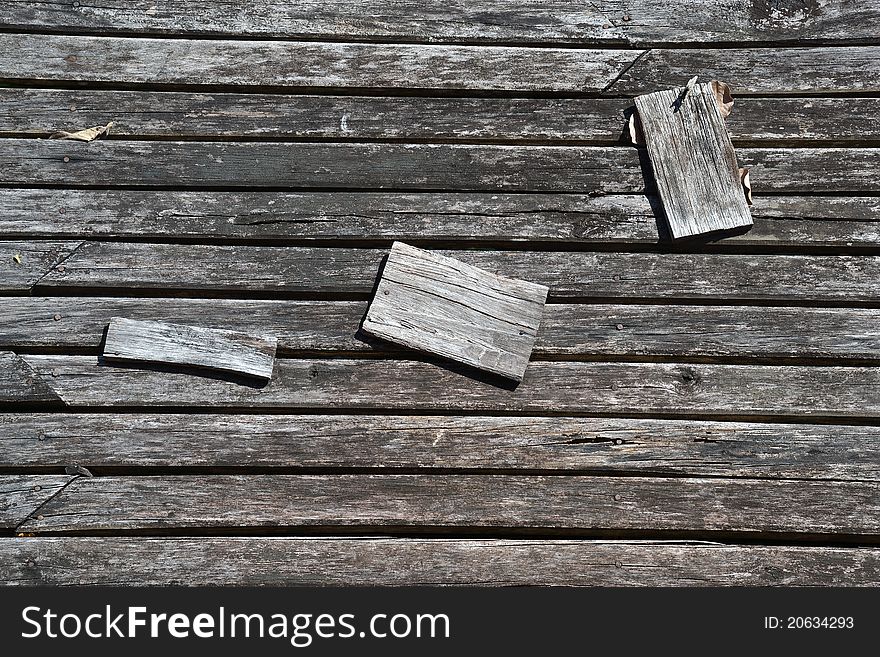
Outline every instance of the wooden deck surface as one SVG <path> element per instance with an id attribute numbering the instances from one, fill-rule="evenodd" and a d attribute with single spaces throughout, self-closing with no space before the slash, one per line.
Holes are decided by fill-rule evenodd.
<path id="1" fill-rule="evenodd" d="M 638 0 L 583 2 L 504 0 L 364 2 L 256 0 L 235 10 L 218 0 L 52 3 L 12 0 L 0 9 L 0 580 L 11 584 L 474 585 L 879 585 L 880 581 L 880 11 L 880 0 L 818 0 L 809 2 Z M 389 247 L 396 239 L 550 289 L 531 362 L 520 385 L 396 347 L 358 331 Z M 634 96 L 684 84 L 694 75 L 730 83 L 736 101 L 728 124 L 740 164 L 751 168 L 754 228 L 714 241 L 669 242 L 646 154 L 629 143 L 626 125 Z M 98 360 L 112 316 L 278 336 L 277 359 L 270 383 L 166 367 L 111 366 Z M 113 121 L 110 137 L 85 143 L 46 137 Z"/>

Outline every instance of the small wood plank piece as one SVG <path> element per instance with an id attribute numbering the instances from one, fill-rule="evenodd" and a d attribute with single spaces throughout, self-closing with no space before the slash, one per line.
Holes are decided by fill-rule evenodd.
<path id="1" fill-rule="evenodd" d="M 275 337 L 254 336 L 243 333 L 152 321 L 140 321 L 114 317 L 109 323 L 103 355 L 105 359 L 112 360 L 164 363 L 212 369 L 243 374 L 266 380 L 270 379 L 273 371 L 277 341 Z"/>
<path id="2" fill-rule="evenodd" d="M 675 239 L 752 226 L 752 220 L 741 183 L 736 156 L 711 84 L 698 84 L 689 89 L 681 87 L 636 97 L 635 102 L 671 235 Z"/>
<path id="3" fill-rule="evenodd" d="M 364 330 L 378 337 L 413 348 L 429 352 L 518 381 L 522 380 L 534 345 L 548 291 L 546 286 L 499 276 L 451 258 L 395 242 L 386 263 L 375 295 L 363 324 Z"/>

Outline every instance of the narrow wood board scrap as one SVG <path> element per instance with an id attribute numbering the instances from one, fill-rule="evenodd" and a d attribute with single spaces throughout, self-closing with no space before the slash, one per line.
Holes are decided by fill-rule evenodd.
<path id="1" fill-rule="evenodd" d="M 752 226 L 752 219 L 743 190 L 735 152 L 718 106 L 712 84 L 700 84 L 689 88 L 679 88 L 661 91 L 637 97 L 635 102 L 670 232 L 674 239 Z"/>
<path id="2" fill-rule="evenodd" d="M 175 364 L 239 373 L 262 379 L 271 379 L 277 342 L 275 337 L 255 336 L 237 332 L 152 321 L 141 321 L 115 317 L 109 323 L 103 354 L 105 359 L 115 360 Z"/>
<path id="3" fill-rule="evenodd" d="M 499 276 L 448 257 L 395 242 L 386 263 L 375 295 L 363 324 L 364 330 L 376 336 L 405 346 L 435 354 L 518 381 L 522 380 L 533 348 L 548 293 L 546 286 Z"/>

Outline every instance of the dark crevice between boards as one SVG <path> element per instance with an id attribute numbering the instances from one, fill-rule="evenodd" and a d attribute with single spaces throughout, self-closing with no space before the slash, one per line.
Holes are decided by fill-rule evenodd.
<path id="1" fill-rule="evenodd" d="M 369 301 L 371 297 L 368 292 L 285 291 L 249 290 L 238 288 L 198 289 L 140 287 L 136 288 L 116 287 L 84 287 L 38 286 L 23 294 L 21 290 L 0 291 L 0 296 L 9 298 L 27 296 L 72 297 L 208 299 L 252 300 L 331 301 Z M 702 297 L 698 298 L 669 296 L 665 297 L 590 297 L 574 295 L 554 295 L 552 289 L 547 301 L 548 305 L 561 304 L 665 305 L 710 306 L 779 307 L 875 309 L 880 307 L 880 298 L 871 301 L 828 299 L 752 299 Z"/>
<path id="2" fill-rule="evenodd" d="M 822 367 L 880 367 L 880 353 L 875 357 L 819 356 L 700 354 L 635 354 L 630 352 L 612 353 L 555 353 L 541 350 L 540 344 L 532 353 L 531 362 L 635 364 L 645 363 L 680 364 Z M 295 360 L 346 360 L 420 362 L 452 368 L 448 362 L 430 357 L 369 335 L 359 329 L 351 331 L 353 339 L 364 342 L 364 349 L 310 349 L 288 348 L 280 343 L 276 353 L 276 361 Z M 102 342 L 96 346 L 76 345 L 4 345 L 0 336 L 0 351 L 10 351 L 19 355 L 94 356 L 98 364 L 115 367 L 186 373 L 213 378 L 194 367 L 191 371 L 173 365 L 149 367 L 125 362 L 98 362 L 102 353 Z M 218 380 L 233 380 L 228 378 L 216 374 Z M 485 376 L 477 370 L 474 375 Z"/>
<path id="3" fill-rule="evenodd" d="M 566 91 L 562 92 L 542 91 L 466 89 L 379 87 L 357 87 L 240 85 L 218 84 L 143 83 L 87 81 L 73 79 L 63 80 L 36 78 L 0 78 L 0 86 L 8 88 L 23 88 L 125 91 L 169 91 L 207 93 L 309 95 L 459 98 L 522 98 L 545 99 L 588 99 L 593 98 L 618 99 L 633 99 L 638 93 L 615 94 L 613 88 L 607 93 L 596 91 L 586 92 Z M 815 91 L 786 90 L 754 92 L 737 91 L 736 98 L 876 98 L 879 91 Z"/>
<path id="4" fill-rule="evenodd" d="M 854 416 L 829 414 L 813 415 L 726 413 L 703 412 L 699 413 L 623 411 L 619 412 L 579 411 L 553 411 L 545 409 L 531 411 L 513 410 L 386 407 L 338 407 L 316 406 L 288 407 L 237 406 L 230 404 L 207 405 L 203 404 L 177 405 L 123 404 L 103 406 L 94 406 L 68 402 L 62 410 L 67 413 L 102 415 L 164 414 L 217 415 L 227 414 L 248 415 L 307 415 L 334 416 L 339 415 L 401 417 L 490 417 L 513 418 L 583 418 L 685 420 L 763 424 L 781 424 L 856 426 L 880 426 L 880 416 Z M 21 403 L 0 402 L 0 414 L 15 414 L 24 410 Z M 32 405 L 28 410 L 35 412 L 59 412 L 58 408 L 44 403 Z"/>
<path id="5" fill-rule="evenodd" d="M 833 547 L 880 546 L 880 536 L 871 534 L 853 535 L 838 533 L 816 533 L 692 530 L 673 531 L 657 530 L 600 530 L 541 527 L 469 527 L 423 526 L 328 525 L 324 526 L 289 526 L 169 527 L 142 529 L 106 529 L 59 531 L 26 533 L 29 537 L 122 537 L 127 536 L 150 537 L 218 537 L 223 536 L 336 537 L 445 538 L 469 538 L 502 539 L 506 538 L 553 539 L 567 538 L 589 540 L 670 540 L 723 542 L 738 545 L 807 545 Z"/>
<path id="6" fill-rule="evenodd" d="M 66 240 L 84 242 L 75 248 L 74 252 L 87 243 L 225 246 L 254 247 L 292 247 L 342 249 L 390 249 L 393 242 L 402 240 L 411 245 L 433 250 L 530 252 L 551 253 L 618 253 L 762 255 L 805 255 L 826 256 L 847 255 L 880 256 L 880 242 L 858 244 L 851 242 L 820 244 L 779 244 L 769 240 L 765 243 L 744 243 L 737 241 L 724 241 L 739 236 L 733 233 L 717 233 L 674 241 L 667 238 L 668 232 L 661 217 L 651 217 L 658 225 L 658 239 L 654 241 L 590 241 L 583 238 L 532 238 L 510 239 L 462 238 L 437 238 L 401 235 L 371 238 L 351 237 L 216 237 L 208 235 L 178 236 L 153 234 L 145 235 L 120 235 L 68 233 L 54 233 L 35 236 L 24 232 L 0 235 L 0 243 L 28 241 L 36 243 Z M 864 221 L 866 228 L 878 222 Z M 750 232 L 744 231 L 739 235 L 748 238 Z M 827 220 L 830 226 L 837 220 Z M 478 220 L 480 215 L 474 214 L 474 220 Z M 285 221 L 279 220 L 277 225 L 283 225 Z M 50 273 L 52 268 L 35 283 Z M 762 219 L 770 223 L 774 219 Z M 62 259 L 54 267 L 64 263 Z M 291 221 L 294 227 L 299 222 Z"/>
<path id="7" fill-rule="evenodd" d="M 413 34 L 387 35 L 342 34 L 338 32 L 317 34 L 300 33 L 282 34 L 243 30 L 235 33 L 219 30 L 198 30 L 176 27 L 177 31 L 140 29 L 118 26 L 108 27 L 77 24 L 55 26 L 24 23 L 8 23 L 0 26 L 0 33 L 57 36 L 87 36 L 126 39 L 131 38 L 166 40 L 221 41 L 264 41 L 283 42 L 396 45 L 458 46 L 522 48 L 643 50 L 647 48 L 657 48 L 681 50 L 707 49 L 791 48 L 814 47 L 847 47 L 880 45 L 880 40 L 871 38 L 785 37 L 774 39 L 743 38 L 734 40 L 686 41 L 630 38 L 625 35 L 605 38 L 600 37 L 529 39 L 501 39 L 489 37 L 456 38 L 443 36 L 435 38 L 416 38 Z M 626 23 L 616 22 L 615 28 L 625 29 Z"/>
<path id="8" fill-rule="evenodd" d="M 401 145 L 412 144 L 443 145 L 472 145 L 582 147 L 633 147 L 627 135 L 615 139 L 599 138 L 586 139 L 582 138 L 544 137 L 519 138 L 514 136 L 489 138 L 438 136 L 378 137 L 358 136 L 354 137 L 297 135 L 251 135 L 247 134 L 233 135 L 211 133 L 197 134 L 150 134 L 122 132 L 115 128 L 109 136 L 100 137 L 102 141 L 150 142 L 292 144 L 298 143 L 337 144 L 380 144 Z M 796 136 L 755 139 L 732 139 L 736 148 L 781 148 L 792 149 L 841 148 L 880 148 L 880 137 L 861 137 L 854 134 L 852 138 L 820 139 Z M 24 132 L 0 131 L 0 139 L 48 139 L 53 131 L 38 132 L 34 131 Z"/>
<path id="9" fill-rule="evenodd" d="M 770 476 L 705 474 L 675 472 L 658 469 L 630 470 L 590 468 L 551 469 L 529 468 L 434 467 L 430 466 L 408 467 L 384 466 L 290 466 L 215 465 L 211 466 L 165 465 L 94 465 L 85 458 L 77 464 L 87 468 L 94 478 L 109 477 L 143 477 L 251 475 L 256 476 L 336 476 L 359 475 L 377 476 L 390 475 L 414 475 L 425 477 L 457 475 L 482 476 L 561 477 L 680 479 L 701 479 L 773 482 L 812 482 L 854 484 L 876 484 L 880 480 L 869 478 Z M 65 465 L 0 465 L 0 475 L 52 475 L 65 474 Z M 571 443 L 565 441 L 529 446 L 535 449 L 563 447 Z M 585 441 L 593 445 L 609 441 Z"/>

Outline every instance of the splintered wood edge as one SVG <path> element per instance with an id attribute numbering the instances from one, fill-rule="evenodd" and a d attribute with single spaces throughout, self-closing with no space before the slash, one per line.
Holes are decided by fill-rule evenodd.
<path id="1" fill-rule="evenodd" d="M 240 332 L 157 321 L 135 320 L 122 317 L 112 317 L 109 323 L 102 356 L 108 361 L 127 363 L 152 363 L 172 365 L 239 374 L 264 380 L 271 379 L 277 347 L 277 338 L 270 336 L 258 336 Z M 181 345 L 174 335 L 167 335 L 164 340 L 158 339 L 150 349 L 128 344 L 128 338 L 140 339 L 143 330 L 180 331 L 204 338 L 206 342 L 199 345 Z M 175 347 L 183 348 L 175 355 Z M 199 347 L 206 347 L 202 352 Z"/>

